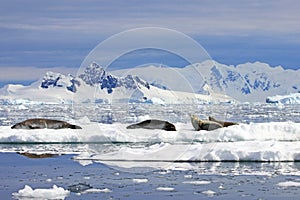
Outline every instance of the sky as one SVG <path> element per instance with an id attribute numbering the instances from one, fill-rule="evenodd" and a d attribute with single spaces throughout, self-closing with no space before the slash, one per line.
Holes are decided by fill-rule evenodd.
<path id="1" fill-rule="evenodd" d="M 287 69 L 300 69 L 300 2 L 296 0 L 226 0 L 127 0 L 51 0 L 2 0 L 0 8 L 0 86 L 6 83 L 29 83 L 41 77 L 45 71 L 52 70 L 64 73 L 75 73 L 86 57 L 98 44 L 119 33 L 132 29 L 147 27 L 159 27 L 174 30 L 186 35 L 200 44 L 213 59 L 220 63 L 231 65 L 259 61 L 275 66 L 279 65 Z M 142 60 L 141 62 L 165 62 L 164 64 L 177 67 L 183 67 L 185 63 L 174 59 L 174 55 L 168 55 L 160 50 L 157 55 L 152 51 L 147 59 L 143 61 L 140 53 L 145 54 L 145 51 L 136 51 L 130 55 L 125 53 L 112 63 L 116 66 L 122 68 L 137 64 L 134 60 Z M 174 41 L 166 39 L 165 43 Z"/>

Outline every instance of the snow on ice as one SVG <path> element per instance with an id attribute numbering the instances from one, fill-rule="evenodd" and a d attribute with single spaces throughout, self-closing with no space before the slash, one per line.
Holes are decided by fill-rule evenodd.
<path id="1" fill-rule="evenodd" d="M 7 126 L 0 127 L 0 142 L 3 143 L 62 143 L 66 144 L 71 143 L 87 143 L 82 149 L 78 148 L 69 148 L 56 149 L 55 153 L 71 153 L 80 154 L 74 159 L 87 161 L 89 160 L 121 160 L 128 161 L 132 160 L 147 161 L 245 161 L 296 161 L 300 160 L 300 124 L 291 122 L 252 123 L 248 124 L 242 124 L 210 131 L 194 131 L 190 124 L 177 123 L 178 131 L 172 132 L 160 130 L 145 130 L 141 129 L 131 130 L 126 129 L 126 124 L 101 124 L 94 122 L 82 124 L 83 129 L 75 130 L 70 129 L 60 130 L 51 130 L 47 129 L 35 130 L 14 130 Z M 106 150 L 94 148 L 90 143 L 105 143 L 110 144 L 111 142 L 128 143 L 132 143 L 132 146 L 125 145 L 113 146 L 113 148 Z M 152 145 L 140 145 L 135 146 L 134 143 L 155 143 Z M 90 161 L 86 163 L 90 165 Z M 5 149 L 0 150 L 5 152 Z"/>

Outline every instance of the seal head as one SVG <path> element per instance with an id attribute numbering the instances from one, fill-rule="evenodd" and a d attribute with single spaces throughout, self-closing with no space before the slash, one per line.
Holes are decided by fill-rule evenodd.
<path id="1" fill-rule="evenodd" d="M 193 126 L 196 131 L 202 130 L 206 130 L 209 131 L 214 130 L 220 128 L 224 127 L 220 124 L 216 122 L 212 121 L 205 120 L 201 120 L 198 116 L 194 115 L 191 115 L 191 122 Z"/>

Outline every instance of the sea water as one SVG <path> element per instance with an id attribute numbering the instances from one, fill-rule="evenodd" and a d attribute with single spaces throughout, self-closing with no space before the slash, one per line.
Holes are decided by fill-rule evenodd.
<path id="1" fill-rule="evenodd" d="M 11 195 L 23 189 L 26 184 L 35 189 L 48 189 L 55 194 L 56 190 L 51 190 L 54 184 L 69 191 L 74 187 L 83 188 L 78 192 L 72 192 L 64 198 L 69 199 L 152 199 L 156 198 L 177 199 L 187 198 L 192 199 L 231 199 L 235 198 L 248 199 L 293 199 L 299 196 L 300 175 L 299 170 L 300 151 L 298 147 L 300 143 L 300 105 L 245 104 L 199 105 L 188 105 L 104 104 L 66 105 L 28 104 L 11 104 L 3 103 L 0 107 L 0 128 L 1 174 L 0 195 L 5 199 L 17 198 L 22 199 L 27 198 Z M 41 117 L 65 120 L 82 126 L 83 130 L 11 130 L 10 126 L 17 122 L 34 117 Z M 189 121 L 189 114 L 196 114 L 201 118 L 206 120 L 209 115 L 221 120 L 238 122 L 239 125 L 209 132 L 205 131 L 194 131 Z M 125 126 L 150 118 L 168 120 L 176 125 L 177 131 L 173 132 L 157 130 L 127 130 Z M 36 155 L 44 155 L 48 158 L 28 158 L 25 153 Z"/>

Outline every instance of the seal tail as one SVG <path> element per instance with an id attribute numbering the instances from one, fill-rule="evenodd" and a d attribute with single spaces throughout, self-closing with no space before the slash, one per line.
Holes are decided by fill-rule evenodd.
<path id="1" fill-rule="evenodd" d="M 137 127 L 136 124 L 134 124 L 127 126 L 126 129 L 133 129 Z"/>

